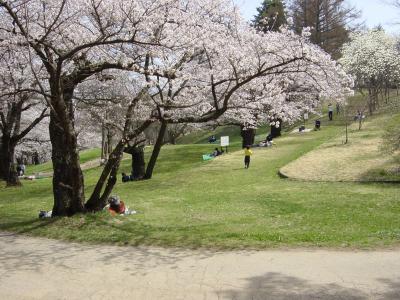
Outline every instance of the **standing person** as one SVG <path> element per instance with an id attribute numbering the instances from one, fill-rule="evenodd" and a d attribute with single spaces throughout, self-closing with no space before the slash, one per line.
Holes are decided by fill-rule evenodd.
<path id="1" fill-rule="evenodd" d="M 17 172 L 18 176 L 22 176 L 21 173 L 22 173 L 21 164 L 18 164 L 17 167 Z"/>
<path id="2" fill-rule="evenodd" d="M 24 163 L 22 163 L 21 166 L 21 176 L 24 176 L 25 174 L 26 167 Z"/>
<path id="3" fill-rule="evenodd" d="M 247 146 L 245 150 L 244 149 L 245 157 L 244 161 L 245 165 L 245 168 L 248 169 L 250 164 L 250 158 L 253 153 L 251 149 L 250 150 L 250 146 Z"/>
<path id="4" fill-rule="evenodd" d="M 333 107 L 331 103 L 330 102 L 328 106 L 328 110 L 329 120 L 332 121 L 333 119 Z"/>
<path id="5" fill-rule="evenodd" d="M 340 105 L 338 102 L 336 105 L 336 114 L 339 115 L 340 113 Z"/>

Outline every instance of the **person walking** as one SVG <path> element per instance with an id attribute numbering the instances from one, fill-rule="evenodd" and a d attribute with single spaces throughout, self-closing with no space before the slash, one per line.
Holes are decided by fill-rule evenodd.
<path id="1" fill-rule="evenodd" d="M 330 102 L 328 106 L 328 110 L 329 120 L 332 121 L 333 119 L 333 107 L 331 103 Z"/>
<path id="2" fill-rule="evenodd" d="M 251 149 L 250 150 L 250 146 L 246 146 L 246 149 L 244 150 L 245 156 L 244 162 L 245 164 L 245 168 L 248 169 L 250 164 L 250 158 L 253 153 Z"/>

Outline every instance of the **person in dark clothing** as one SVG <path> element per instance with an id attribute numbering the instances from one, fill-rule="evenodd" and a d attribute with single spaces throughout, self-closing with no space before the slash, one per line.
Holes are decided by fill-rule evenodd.
<path id="1" fill-rule="evenodd" d="M 333 119 L 333 107 L 331 103 L 328 105 L 328 110 L 329 120 L 332 121 Z"/>
<path id="2" fill-rule="evenodd" d="M 216 138 L 213 134 L 210 138 L 209 136 L 208 142 L 210 143 L 212 143 L 216 142 Z"/>
<path id="3" fill-rule="evenodd" d="M 320 120 L 316 120 L 315 123 L 315 130 L 320 130 L 321 125 L 321 121 Z"/>
<path id="4" fill-rule="evenodd" d="M 19 163 L 17 166 L 17 175 L 19 176 L 23 176 L 21 175 L 22 171 L 21 166 Z"/>
<path id="5" fill-rule="evenodd" d="M 122 173 L 122 182 L 125 182 L 123 183 L 127 182 L 131 180 L 130 176 L 126 175 L 126 173 Z"/>
<path id="6" fill-rule="evenodd" d="M 222 153 L 218 148 L 214 148 L 216 149 L 211 153 L 211 157 L 212 156 L 216 157 L 221 155 Z"/>

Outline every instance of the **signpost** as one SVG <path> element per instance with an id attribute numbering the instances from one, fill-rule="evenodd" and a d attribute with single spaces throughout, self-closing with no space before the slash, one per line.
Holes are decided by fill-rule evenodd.
<path id="1" fill-rule="evenodd" d="M 228 153 L 229 140 L 229 136 L 221 136 L 221 147 L 226 147 L 226 153 Z"/>

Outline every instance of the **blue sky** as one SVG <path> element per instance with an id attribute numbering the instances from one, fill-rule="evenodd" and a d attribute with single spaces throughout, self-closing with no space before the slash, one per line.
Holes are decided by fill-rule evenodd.
<path id="1" fill-rule="evenodd" d="M 400 23 L 400 9 L 396 9 L 386 3 L 390 2 L 390 0 L 348 0 L 348 3 L 355 6 L 362 11 L 362 19 L 365 20 L 367 27 L 373 27 L 380 24 L 389 32 L 394 33 L 400 33 L 400 26 L 393 25 L 396 21 Z M 241 8 L 242 12 L 246 19 L 251 20 L 256 12 L 256 8 L 261 4 L 262 0 L 232 0 Z"/>

